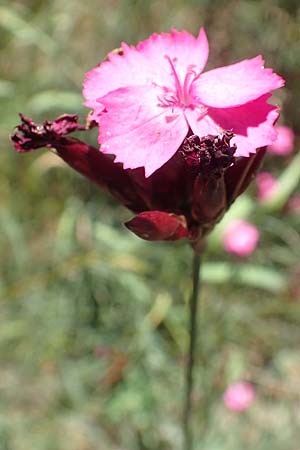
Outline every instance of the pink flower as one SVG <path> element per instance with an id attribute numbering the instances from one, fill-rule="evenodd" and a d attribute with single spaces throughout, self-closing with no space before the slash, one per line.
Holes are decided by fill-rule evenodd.
<path id="1" fill-rule="evenodd" d="M 231 142 L 237 146 L 235 157 L 248 156 L 259 148 L 272 144 L 276 137 L 273 125 L 278 116 L 277 108 L 267 103 L 271 91 L 283 86 L 284 80 L 269 69 L 264 69 L 264 60 L 260 56 L 203 73 L 209 53 L 207 37 L 201 28 L 197 39 L 186 31 L 156 34 L 134 47 L 123 43 L 120 51 L 112 51 L 105 61 L 87 73 L 84 87 L 85 105 L 94 110 L 92 117 L 99 125 L 99 142 L 103 153 L 115 155 L 115 162 L 122 162 L 124 169 L 134 169 L 143 166 L 147 178 L 173 157 L 189 133 L 201 137 L 209 135 L 219 135 L 226 130 L 231 130 L 235 135 Z"/>
<path id="2" fill-rule="evenodd" d="M 227 388 L 223 396 L 224 404 L 225 402 L 226 407 L 235 412 L 241 412 L 249 408 L 255 399 L 256 394 L 253 385 L 247 382 L 239 382 L 231 385 Z"/>
<path id="3" fill-rule="evenodd" d="M 223 244 L 226 251 L 233 254 L 243 257 L 249 256 L 255 249 L 257 245 L 259 238 L 259 232 L 257 228 L 251 224 L 246 221 L 242 220 L 234 220 L 228 224 L 223 233 Z"/>
<path id="4" fill-rule="evenodd" d="M 134 48 L 122 43 L 122 50 L 109 53 L 107 60 L 88 73 L 84 85 L 85 104 L 94 110 L 86 127 L 80 126 L 76 115 L 64 115 L 51 122 L 37 124 L 21 114 L 21 121 L 11 138 L 17 151 L 26 152 L 43 147 L 53 148 L 70 166 L 111 193 L 119 201 L 135 213 L 135 217 L 126 223 L 127 227 L 140 237 L 150 240 L 174 240 L 187 238 L 197 245 L 221 218 L 233 202 L 248 186 L 259 167 L 264 156 L 265 149 L 276 137 L 273 124 L 278 116 L 277 108 L 267 103 L 271 91 L 282 86 L 285 81 L 270 70 L 262 67 L 263 61 L 261 56 L 202 74 L 208 55 L 208 45 L 205 32 L 201 29 L 197 38 L 184 31 L 152 36 Z M 94 126 L 98 127 L 101 150 L 67 135 L 76 130 L 87 130 Z"/>
<path id="5" fill-rule="evenodd" d="M 267 172 L 261 172 L 257 175 L 256 180 L 256 182 L 258 190 L 257 196 L 260 201 L 264 201 L 267 200 L 272 197 L 272 196 L 276 191 L 279 185 L 278 181 L 276 179 L 271 173 Z"/>
<path id="6" fill-rule="evenodd" d="M 292 129 L 286 126 L 282 126 L 278 125 L 274 127 L 278 134 L 276 139 L 268 148 L 268 152 L 274 154 L 282 156 L 286 156 L 292 153 L 293 152 L 294 140 L 294 133 Z"/>

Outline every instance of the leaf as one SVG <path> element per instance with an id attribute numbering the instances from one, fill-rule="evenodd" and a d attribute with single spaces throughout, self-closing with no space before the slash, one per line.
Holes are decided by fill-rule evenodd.
<path id="1" fill-rule="evenodd" d="M 34 44 L 46 53 L 51 53 L 55 52 L 58 48 L 58 46 L 54 40 L 44 32 L 40 29 L 35 27 L 30 23 L 23 19 L 16 11 L 6 7 L 2 6 L 0 8 L 0 26 L 4 28 L 13 34 L 19 41 L 25 44 Z"/>
<path id="2" fill-rule="evenodd" d="M 282 292 L 287 286 L 285 277 L 275 270 L 267 267 L 248 264 L 236 265 L 224 262 L 222 263 L 214 262 L 212 263 L 207 263 L 203 264 L 202 272 L 203 280 L 208 283 L 213 284 L 221 284 L 232 283 L 240 285 L 244 285 L 273 292 Z"/>
<path id="3" fill-rule="evenodd" d="M 15 94 L 15 86 L 13 82 L 11 81 L 0 79 L 0 98 L 9 98 Z M 1 14 L 1 10 L 0 12 Z"/>

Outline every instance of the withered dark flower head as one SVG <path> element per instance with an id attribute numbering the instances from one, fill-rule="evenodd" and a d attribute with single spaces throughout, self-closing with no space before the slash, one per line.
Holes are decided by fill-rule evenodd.
<path id="1" fill-rule="evenodd" d="M 64 136 L 78 130 L 85 130 L 84 126 L 78 124 L 78 115 L 74 114 L 65 114 L 60 116 L 54 121 L 45 120 L 43 124 L 37 124 L 31 119 L 20 113 L 21 123 L 17 127 L 11 138 L 15 148 L 17 151 L 22 153 L 42 147 L 51 147 Z"/>
<path id="2" fill-rule="evenodd" d="M 198 173 L 210 176 L 213 174 L 218 175 L 234 163 L 234 154 L 237 148 L 236 144 L 230 145 L 230 141 L 235 135 L 230 131 L 226 131 L 219 135 L 208 135 L 201 138 L 196 135 L 192 135 L 186 138 L 185 139 L 181 147 L 180 152 L 187 164 Z"/>

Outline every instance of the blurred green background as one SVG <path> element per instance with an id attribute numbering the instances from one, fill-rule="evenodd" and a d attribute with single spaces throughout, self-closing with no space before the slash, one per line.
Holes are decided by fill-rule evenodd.
<path id="1" fill-rule="evenodd" d="M 181 448 L 181 413 L 183 377 L 187 343 L 187 301 L 191 286 L 190 278 L 191 252 L 186 244 L 150 243 L 140 240 L 126 230 L 121 223 L 132 215 L 46 150 L 23 156 L 13 152 L 7 136 L 18 122 L 17 112 L 23 112 L 39 122 L 65 112 L 78 113 L 83 121 L 87 111 L 82 105 L 81 88 L 84 74 L 123 40 L 133 44 L 155 32 L 166 31 L 173 27 L 195 33 L 204 24 L 210 43 L 209 67 L 224 65 L 262 53 L 268 66 L 285 77 L 288 86 L 275 94 L 274 101 L 282 106 L 281 123 L 290 126 L 299 136 L 300 72 L 300 9 L 298 0 L 226 1 L 202 0 L 147 1 L 137 0 L 19 0 L 0 1 L 0 124 L 0 259 L 0 450 L 176 450 Z M 196 450 L 283 450 L 300 450 L 300 214 L 288 212 L 285 205 L 289 197 L 299 189 L 299 140 L 290 158 L 267 157 L 265 167 L 281 179 L 279 194 L 270 203 L 257 205 L 255 186 L 235 204 L 229 216 L 249 218 L 260 229 L 261 237 L 257 250 L 247 260 L 239 260 L 225 253 L 220 242 L 221 224 L 212 236 L 204 262 L 200 345 L 196 378 L 194 428 L 197 438 Z M 258 393 L 255 402 L 245 413 L 237 414 L 227 410 L 222 401 L 223 390 L 231 383 L 241 379 L 253 382 Z"/>

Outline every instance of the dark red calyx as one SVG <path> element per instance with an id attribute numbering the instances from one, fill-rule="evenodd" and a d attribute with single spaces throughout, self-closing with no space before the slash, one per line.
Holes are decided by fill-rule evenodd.
<path id="1" fill-rule="evenodd" d="M 196 172 L 204 175 L 219 174 L 233 164 L 235 159 L 234 154 L 236 151 L 236 144 L 230 145 L 230 141 L 234 135 L 231 131 L 226 131 L 219 135 L 208 135 L 201 138 L 196 135 L 192 135 L 186 138 L 185 139 L 181 147 L 180 152 L 189 167 Z"/>
<path id="2" fill-rule="evenodd" d="M 62 139 L 66 135 L 72 132 L 85 129 L 86 128 L 78 123 L 78 116 L 74 114 L 65 114 L 52 121 L 45 120 L 43 124 L 37 124 L 31 119 L 20 113 L 21 120 L 21 124 L 17 126 L 15 132 L 12 134 L 11 139 L 17 152 L 26 152 L 43 147 L 52 147 L 57 141 Z"/>

